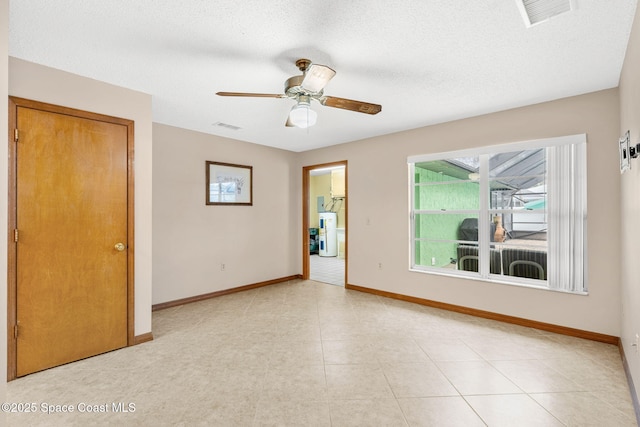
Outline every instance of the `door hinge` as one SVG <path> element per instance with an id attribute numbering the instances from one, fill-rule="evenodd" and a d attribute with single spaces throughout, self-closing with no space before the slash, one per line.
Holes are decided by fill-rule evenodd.
<path id="1" fill-rule="evenodd" d="M 14 325 L 14 338 L 17 339 L 18 337 L 18 324 Z"/>
<path id="2" fill-rule="evenodd" d="M 19 239 L 19 233 L 18 229 L 14 229 L 14 242 L 16 242 L 17 243 Z"/>
<path id="3" fill-rule="evenodd" d="M 19 138 L 19 132 L 17 128 L 15 129 L 14 130 L 14 141 L 17 142 L 18 142 Z"/>

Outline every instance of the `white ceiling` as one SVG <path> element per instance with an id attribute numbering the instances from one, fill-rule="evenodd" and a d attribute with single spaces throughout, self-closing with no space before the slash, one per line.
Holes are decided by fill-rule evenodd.
<path id="1" fill-rule="evenodd" d="M 527 29 L 515 0 L 404 0 L 353 0 L 214 0 L 10 0 L 10 55 L 16 57 L 153 95 L 153 121 L 293 151 L 303 151 L 618 86 L 618 81 L 638 0 L 574 0 L 577 9 Z M 286 128 L 284 124 L 293 101 L 289 99 L 216 97 L 217 91 L 283 93 L 285 79 L 300 73 L 293 63 L 301 57 L 333 68 L 338 72 L 325 88 L 326 95 L 382 104 L 382 112 L 374 116 L 312 104 L 318 115 L 317 125 L 308 129 Z M 218 122 L 240 127 L 237 131 L 218 126 Z"/>

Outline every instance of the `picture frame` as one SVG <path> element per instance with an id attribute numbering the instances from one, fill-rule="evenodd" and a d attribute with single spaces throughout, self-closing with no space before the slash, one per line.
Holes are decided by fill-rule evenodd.
<path id="1" fill-rule="evenodd" d="M 235 164 L 211 161 L 206 161 L 206 205 L 226 205 L 230 206 L 237 205 L 252 206 L 253 202 L 252 195 L 253 170 L 252 166 L 239 165 Z"/>
<path id="2" fill-rule="evenodd" d="M 619 145 L 620 167 L 620 172 L 621 174 L 630 169 L 630 157 L 631 159 L 630 152 L 630 133 L 628 130 L 625 135 L 619 139 Z"/>

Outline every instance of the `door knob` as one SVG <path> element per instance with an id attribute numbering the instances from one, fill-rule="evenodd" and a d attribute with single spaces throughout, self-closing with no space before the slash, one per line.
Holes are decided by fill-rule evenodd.
<path id="1" fill-rule="evenodd" d="M 126 249 L 126 245 L 125 244 L 118 242 L 120 243 L 115 244 L 115 246 L 114 246 L 116 250 L 121 252 L 125 250 Z"/>

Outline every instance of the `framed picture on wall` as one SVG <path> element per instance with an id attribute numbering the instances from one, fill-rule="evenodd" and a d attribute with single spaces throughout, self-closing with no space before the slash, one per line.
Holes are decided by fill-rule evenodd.
<path id="1" fill-rule="evenodd" d="M 623 173 L 630 168 L 630 133 L 628 130 L 623 137 L 619 139 L 619 145 L 620 167 L 620 172 Z"/>
<path id="2" fill-rule="evenodd" d="M 206 205 L 252 205 L 252 166 L 247 166 L 225 163 L 210 161 L 206 161 Z"/>

